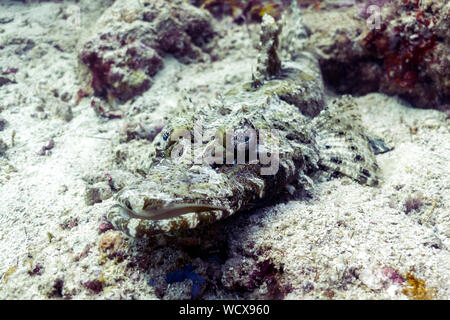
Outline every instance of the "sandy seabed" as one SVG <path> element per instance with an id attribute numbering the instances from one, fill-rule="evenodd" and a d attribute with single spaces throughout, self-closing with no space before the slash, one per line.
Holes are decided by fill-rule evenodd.
<path id="1" fill-rule="evenodd" d="M 191 280 L 166 284 L 165 275 L 185 264 L 195 265 L 197 273 L 209 281 L 202 289 L 202 299 L 241 298 L 331 299 L 367 299 L 450 298 L 450 137 L 448 116 L 443 112 L 413 108 L 398 98 L 375 93 L 356 98 L 366 128 L 393 144 L 394 150 L 377 156 L 384 182 L 377 188 L 362 186 L 347 178 L 318 183 L 311 198 L 286 201 L 234 217 L 220 223 L 227 256 L 219 263 L 210 263 L 200 255 L 188 254 L 179 246 L 162 239 L 156 247 L 146 241 L 133 240 L 115 231 L 99 232 L 99 227 L 114 201 L 112 197 L 92 206 L 86 203 L 86 181 L 109 168 L 117 146 L 118 137 L 127 119 L 104 120 L 95 115 L 88 97 L 76 104 L 76 94 L 82 84 L 78 75 L 78 43 L 102 12 L 108 1 L 80 1 L 82 28 L 77 28 L 67 22 L 67 3 L 23 4 L 19 2 L 1 2 L 0 7 L 0 72 L 17 69 L 8 77 L 13 82 L 0 86 L 0 118 L 6 124 L 0 136 L 8 148 L 0 159 L 0 299 L 46 299 L 50 298 L 81 299 L 129 298 L 144 299 L 190 299 L 194 285 Z M 123 105 L 124 110 L 132 104 L 152 106 L 150 121 L 158 122 L 176 106 L 181 90 L 200 103 L 248 77 L 257 53 L 252 47 L 246 29 L 237 30 L 233 48 L 225 58 L 210 64 L 202 63 L 185 65 L 172 58 L 165 58 L 165 68 L 156 76 L 154 85 L 140 97 Z M 273 271 L 261 276 L 247 292 L 241 290 L 246 284 L 245 275 L 267 265 Z M 55 146 L 43 151 L 52 138 Z M 116 249 L 121 255 L 104 254 Z"/>

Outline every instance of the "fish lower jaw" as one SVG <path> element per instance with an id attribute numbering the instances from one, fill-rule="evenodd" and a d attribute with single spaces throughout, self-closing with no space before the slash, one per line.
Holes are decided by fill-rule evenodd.
<path id="1" fill-rule="evenodd" d="M 137 213 L 129 209 L 122 206 L 120 208 L 120 215 L 125 218 L 135 218 L 142 219 L 142 217 Z"/>

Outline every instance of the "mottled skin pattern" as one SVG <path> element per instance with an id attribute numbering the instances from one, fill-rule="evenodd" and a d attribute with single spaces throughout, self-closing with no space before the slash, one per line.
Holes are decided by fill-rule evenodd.
<path id="1" fill-rule="evenodd" d="M 115 227 L 134 237 L 146 237 L 153 234 L 188 229 L 216 221 L 243 210 L 252 208 L 262 200 L 275 196 L 291 185 L 302 189 L 312 184 L 311 176 L 320 170 L 328 171 L 331 176 L 346 175 L 364 184 L 375 185 L 379 182 L 374 154 L 360 124 L 360 120 L 351 97 L 344 97 L 334 102 L 329 107 L 324 106 L 322 81 L 315 59 L 306 54 L 300 56 L 294 61 L 284 63 L 278 71 L 269 62 L 278 60 L 270 56 L 274 54 L 273 46 L 261 43 L 268 57 L 259 58 L 258 75 L 252 81 L 227 93 L 220 99 L 200 108 L 196 108 L 187 102 L 154 140 L 156 154 L 145 178 L 121 190 L 116 197 L 121 209 L 112 210 L 108 217 Z M 267 139 L 265 145 L 258 145 L 258 154 L 278 145 L 279 169 L 274 175 L 261 175 L 261 167 L 268 167 L 258 162 L 239 164 L 193 164 L 193 154 L 185 153 L 180 161 L 172 161 L 171 154 L 174 149 L 184 150 L 176 138 L 182 130 L 188 130 L 194 138 L 194 126 L 201 122 L 203 132 L 211 131 L 224 133 L 231 130 L 238 135 L 246 129 L 277 129 L 280 139 Z M 263 20 L 261 40 L 274 42 L 279 33 L 275 21 L 266 15 Z M 194 154 L 207 154 L 211 149 L 213 141 L 194 148 Z M 228 146 L 224 153 L 236 151 Z M 272 39 L 266 35 L 273 31 Z M 266 73 L 262 64 L 266 63 Z"/>

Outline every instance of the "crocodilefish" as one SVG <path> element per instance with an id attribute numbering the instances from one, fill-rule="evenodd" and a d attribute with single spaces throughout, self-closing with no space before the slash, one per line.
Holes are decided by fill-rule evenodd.
<path id="1" fill-rule="evenodd" d="M 265 200 L 277 196 L 287 188 L 312 188 L 314 175 L 324 170 L 332 177 L 345 175 L 363 184 L 374 186 L 381 183 L 373 148 L 377 146 L 376 140 L 368 138 L 361 124 L 360 115 L 351 96 L 344 96 L 325 104 L 323 84 L 317 60 L 311 53 L 299 52 L 294 60 L 281 62 L 277 52 L 281 25 L 268 15 L 264 15 L 261 26 L 260 47 L 256 71 L 248 82 L 228 92 L 206 106 L 196 107 L 188 103 L 180 108 L 179 113 L 173 116 L 153 142 L 156 154 L 150 167 L 142 179 L 122 189 L 115 196 L 120 210 L 112 210 L 107 217 L 115 227 L 133 237 L 145 237 L 155 234 L 190 229 L 223 219 L 237 212 L 250 209 Z M 297 31 L 302 32 L 303 25 L 299 24 Z"/>

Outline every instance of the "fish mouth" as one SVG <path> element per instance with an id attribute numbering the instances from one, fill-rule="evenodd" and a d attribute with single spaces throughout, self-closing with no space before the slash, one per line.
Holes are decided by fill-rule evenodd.
<path id="1" fill-rule="evenodd" d="M 194 213 L 198 213 L 218 210 L 221 211 L 228 211 L 224 208 L 212 205 L 202 204 L 178 203 L 165 206 L 166 207 L 148 209 L 140 210 L 140 212 L 136 212 L 135 210 L 131 209 L 126 205 L 120 204 L 121 210 L 121 214 L 129 218 L 135 218 L 139 219 L 156 221 L 165 220 L 178 217 L 185 214 Z"/>
<path id="2" fill-rule="evenodd" d="M 186 165 L 178 165 L 168 161 L 164 161 L 155 166 L 148 172 L 147 177 L 135 182 L 121 190 L 116 196 L 116 200 L 122 209 L 121 213 L 124 217 L 158 221 L 179 217 L 179 216 L 192 213 L 199 213 L 211 211 L 229 211 L 224 208 L 229 208 L 227 200 L 232 195 L 229 191 L 226 178 L 222 173 L 218 173 L 214 169 L 202 166 Z"/>

